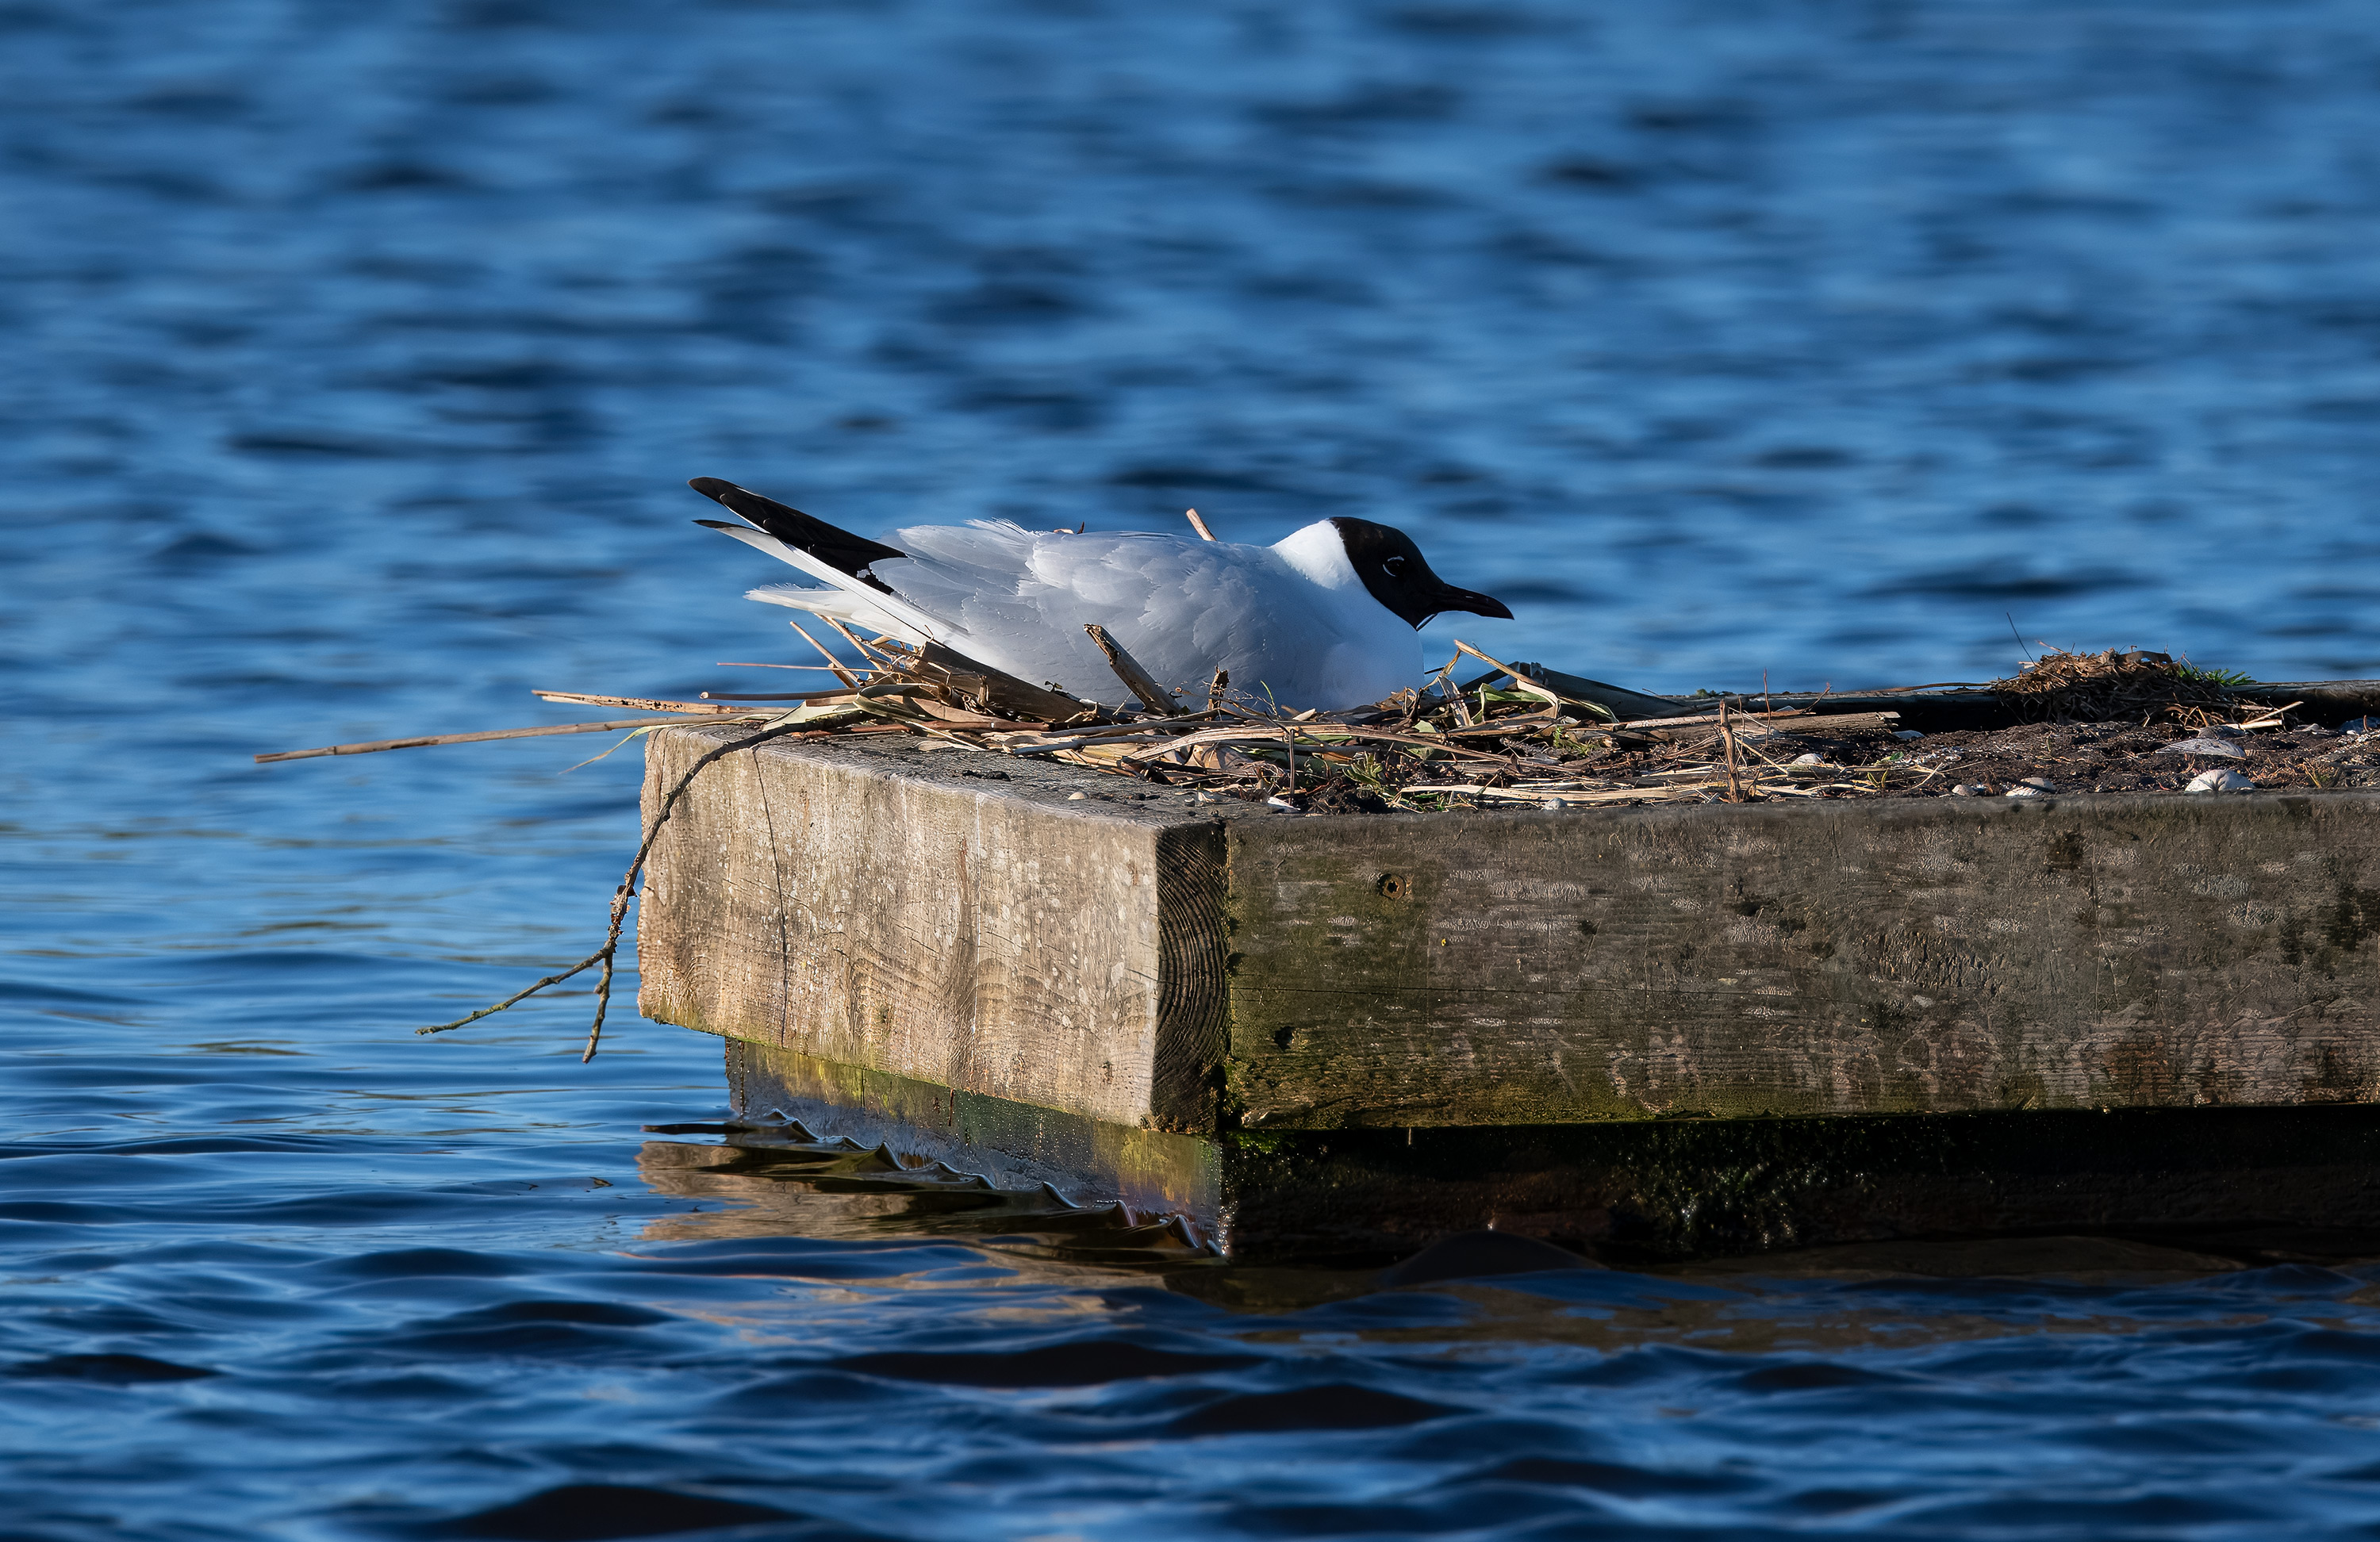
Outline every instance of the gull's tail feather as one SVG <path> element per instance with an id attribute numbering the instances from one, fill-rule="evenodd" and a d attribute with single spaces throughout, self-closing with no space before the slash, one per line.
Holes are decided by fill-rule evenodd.
<path id="1" fill-rule="evenodd" d="M 850 623 L 876 625 L 884 619 L 863 600 L 846 591 L 807 588 L 790 583 L 757 587 L 745 592 L 747 600 L 783 606 Z M 899 628 L 886 628 L 880 625 L 879 629 L 898 632 Z"/>
<path id="2" fill-rule="evenodd" d="M 875 598 L 838 589 L 820 589 L 787 584 L 759 587 L 747 592 L 747 599 L 807 612 L 858 629 L 895 637 L 921 649 L 936 640 L 869 602 Z"/>
<path id="3" fill-rule="evenodd" d="M 698 520 L 698 524 L 722 532 L 794 566 L 831 587 L 818 591 L 785 585 L 752 591 L 747 597 L 853 620 L 918 645 L 966 635 L 965 627 L 931 615 L 901 599 L 886 585 L 843 572 L 826 562 L 768 533 L 720 521 Z M 830 598 L 839 606 L 847 603 L 852 609 L 825 609 Z"/>
<path id="4" fill-rule="evenodd" d="M 792 507 L 717 478 L 696 478 L 688 486 L 719 503 L 752 526 L 793 548 L 804 551 L 841 573 L 880 589 L 886 588 L 866 572 L 875 561 L 905 557 L 906 552 L 842 529 Z"/>

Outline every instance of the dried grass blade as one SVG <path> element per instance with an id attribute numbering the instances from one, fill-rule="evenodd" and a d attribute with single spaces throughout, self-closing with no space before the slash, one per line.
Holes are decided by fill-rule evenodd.
<path id="1" fill-rule="evenodd" d="M 1616 722 L 1618 714 L 1600 703 L 1564 697 L 1516 668 L 1483 652 L 1456 638 L 1455 646 L 1460 653 L 1466 653 L 1488 663 L 1510 676 L 1520 692 L 1546 701 L 1551 710 L 1545 717 L 1558 716 L 1563 707 L 1576 707 L 1589 711 L 1608 723 Z"/>

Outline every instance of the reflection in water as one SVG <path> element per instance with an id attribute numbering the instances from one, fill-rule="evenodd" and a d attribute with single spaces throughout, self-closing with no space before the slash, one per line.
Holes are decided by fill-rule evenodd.
<path id="1" fill-rule="evenodd" d="M 2006 1333 L 2004 1312 L 1958 1310 L 1948 1297 L 1981 1293 L 2000 1306 L 2045 1309 L 2034 1330 L 2057 1333 L 2121 1333 L 2248 1322 L 2218 1295 L 2197 1316 L 2141 1317 L 2083 1303 L 2185 1286 L 2291 1257 L 2324 1280 L 2366 1236 L 2300 1232 L 2285 1240 L 2205 1234 L 2210 1244 L 2240 1246 L 2246 1257 L 2125 1237 L 2046 1236 L 1861 1243 L 1622 1273 L 1532 1240 L 1483 1232 L 1454 1238 L 1400 1264 L 1374 1269 L 1228 1263 L 1196 1245 L 1178 1223 L 1141 1217 L 1125 1205 L 1075 1208 L 1050 1192 L 1011 1194 L 935 1162 L 908 1166 L 886 1147 L 785 1138 L 759 1126 L 737 1125 L 725 1144 L 647 1142 L 638 1169 L 654 1191 L 715 1202 L 718 1208 L 657 1220 L 644 1233 L 654 1243 L 772 1237 L 862 1240 L 938 1237 L 985 1249 L 1026 1279 L 1143 1281 L 1233 1313 L 1282 1314 L 1417 1286 L 1451 1293 L 1477 1309 L 1463 1320 L 1414 1328 L 1379 1324 L 1365 1335 L 1380 1342 L 1555 1342 L 1613 1352 L 1665 1342 L 1734 1353 L 1911 1346 Z M 1811 1291 L 1840 1286 L 1813 1317 Z M 2076 1307 L 2071 1315 L 2046 1309 L 2061 1301 Z"/>
<path id="2" fill-rule="evenodd" d="M 1075 1208 L 1050 1189 L 1027 1195 L 999 1191 L 979 1176 L 959 1173 L 940 1163 L 905 1164 L 886 1147 L 754 1138 L 755 1131 L 721 1146 L 647 1142 L 638 1158 L 638 1172 L 657 1193 L 723 1202 L 719 1208 L 676 1214 L 648 1228 L 649 1238 L 674 1241 L 735 1236 L 889 1237 L 949 1236 L 971 1239 L 1016 1256 L 1086 1264 L 1161 1264 L 1205 1258 L 1211 1253 L 1178 1218 L 1139 1216 L 1126 1204 Z"/>

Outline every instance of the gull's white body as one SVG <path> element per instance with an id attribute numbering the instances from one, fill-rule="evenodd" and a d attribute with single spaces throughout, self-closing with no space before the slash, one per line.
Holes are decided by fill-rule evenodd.
<path id="1" fill-rule="evenodd" d="M 962 527 L 917 526 L 890 532 L 887 540 L 908 555 L 877 561 L 870 571 L 896 592 L 890 596 L 762 532 L 729 528 L 725 531 L 798 567 L 832 589 L 769 586 L 747 597 L 836 618 L 916 644 L 935 640 L 1033 684 L 1054 684 L 1087 700 L 1122 700 L 1123 689 L 1083 627 L 1099 623 L 1160 683 L 1187 696 L 1202 697 L 1216 670 L 1228 670 L 1233 690 L 1269 696 L 1283 708 L 1341 708 L 1373 702 L 1419 681 L 1423 659 L 1415 627 L 1376 601 L 1354 572 L 1338 531 L 1328 520 L 1312 525 L 1269 547 L 1140 534 L 1036 532 L 1004 522 L 977 521 Z"/>

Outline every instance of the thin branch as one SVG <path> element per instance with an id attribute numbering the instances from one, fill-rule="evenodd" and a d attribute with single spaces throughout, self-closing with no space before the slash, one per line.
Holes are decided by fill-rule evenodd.
<path id="1" fill-rule="evenodd" d="M 803 732 L 800 724 L 781 724 L 715 747 L 698 759 L 670 789 L 642 839 L 630 866 L 613 897 L 606 942 L 599 956 L 603 964 L 598 986 L 596 1012 L 582 1056 L 582 1064 L 591 1060 L 596 1053 L 608 1002 L 614 959 L 628 906 L 643 866 L 662 829 L 673 814 L 679 799 L 702 770 L 733 751 L 751 747 L 775 737 Z"/>
<path id="2" fill-rule="evenodd" d="M 417 1035 L 428 1035 L 453 1030 L 508 1008 L 530 995 L 575 976 L 605 958 L 605 953 L 599 952 L 565 970 L 539 980 L 502 1002 L 478 1010 L 462 1018 L 438 1026 L 417 1028 Z"/>
<path id="3" fill-rule="evenodd" d="M 1210 542 L 1217 541 L 1218 538 L 1212 532 L 1196 509 L 1192 508 L 1185 511 L 1185 517 L 1202 540 Z"/>
<path id="4" fill-rule="evenodd" d="M 714 761 L 737 749 L 755 747 L 771 739 L 804 732 L 803 725 L 780 723 L 714 747 L 697 759 L 670 789 L 646 830 L 631 863 L 613 898 L 606 942 L 598 952 L 566 970 L 540 980 L 501 1002 L 482 1009 L 453 1022 L 415 1030 L 421 1036 L 449 1031 L 510 1007 L 527 997 L 600 964 L 596 1013 L 582 1056 L 582 1064 L 595 1056 L 608 1006 L 616 953 L 627 910 L 642 868 L 661 830 L 697 774 Z"/>

